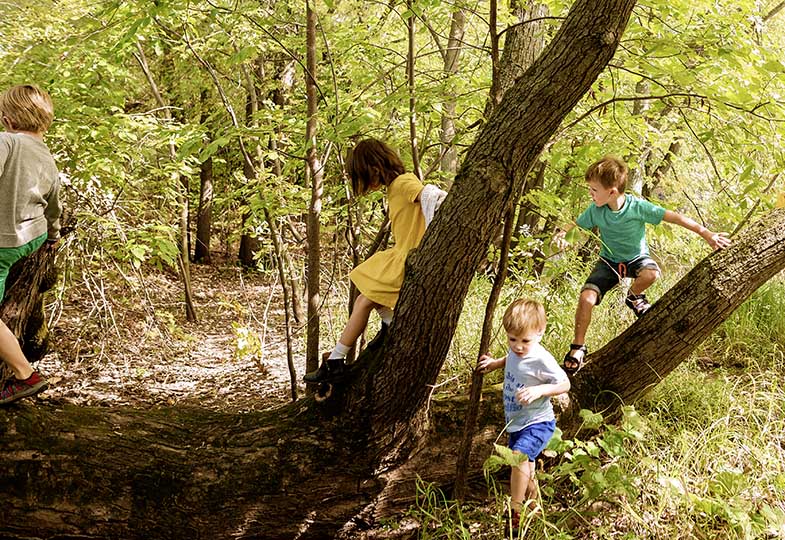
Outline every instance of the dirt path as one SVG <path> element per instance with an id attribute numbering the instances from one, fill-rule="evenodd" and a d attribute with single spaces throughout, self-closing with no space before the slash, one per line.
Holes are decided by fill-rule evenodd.
<path id="1" fill-rule="evenodd" d="M 181 287 L 177 275 L 159 272 L 130 276 L 115 272 L 100 279 L 84 275 L 68 283 L 62 303 L 49 306 L 54 320 L 51 351 L 39 364 L 39 368 L 50 377 L 52 384 L 41 398 L 79 404 L 102 405 L 125 405 L 139 407 L 181 404 L 231 411 L 245 411 L 269 408 L 291 399 L 280 286 L 271 277 L 259 272 L 242 272 L 239 267 L 220 262 L 212 266 L 192 265 L 193 286 L 199 323 L 188 323 L 184 318 Z M 296 334 L 294 355 L 298 378 L 302 375 L 304 364 L 300 332 Z M 305 386 L 298 385 L 301 395 Z"/>

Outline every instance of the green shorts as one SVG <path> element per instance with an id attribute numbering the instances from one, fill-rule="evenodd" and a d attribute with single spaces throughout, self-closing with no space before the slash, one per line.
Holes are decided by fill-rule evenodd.
<path id="1" fill-rule="evenodd" d="M 43 245 L 47 238 L 48 234 L 44 234 L 27 243 L 19 247 L 11 248 L 0 248 L 0 303 L 4 299 L 5 286 L 9 273 L 10 268 L 18 261 L 23 258 L 28 256 L 33 253 Z"/>

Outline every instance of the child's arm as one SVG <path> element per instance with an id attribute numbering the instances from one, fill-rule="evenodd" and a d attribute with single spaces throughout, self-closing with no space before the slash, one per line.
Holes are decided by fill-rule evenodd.
<path id="1" fill-rule="evenodd" d="M 714 249 L 721 249 L 730 245 L 731 241 L 727 236 L 727 233 L 715 233 L 699 224 L 690 218 L 676 212 L 666 210 L 663 220 L 667 222 L 679 225 L 699 235 Z"/>
<path id="2" fill-rule="evenodd" d="M 506 357 L 495 359 L 489 356 L 484 354 L 479 358 L 476 370 L 477 371 L 484 374 L 488 373 L 497 369 L 503 368 L 505 364 Z"/>
<path id="3" fill-rule="evenodd" d="M 519 389 L 516 393 L 516 398 L 520 404 L 527 405 L 542 397 L 548 396 L 549 397 L 568 392 L 570 388 L 570 383 L 569 378 L 565 380 L 554 384 L 544 384 L 533 386 L 526 386 Z"/>
<path id="4" fill-rule="evenodd" d="M 553 235 L 551 242 L 559 251 L 563 251 L 569 248 L 569 243 L 566 239 L 566 235 L 574 228 L 577 226 L 574 222 L 568 224 L 564 226 L 557 226 Z"/>

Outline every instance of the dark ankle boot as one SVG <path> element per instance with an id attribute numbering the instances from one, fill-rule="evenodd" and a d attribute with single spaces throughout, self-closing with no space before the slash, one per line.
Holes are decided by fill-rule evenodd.
<path id="1" fill-rule="evenodd" d="M 368 342 L 365 348 L 369 350 L 373 350 L 382 346 L 384 342 L 387 332 L 388 334 L 389 324 L 382 322 L 381 328 L 374 338 Z"/>
<path id="2" fill-rule="evenodd" d="M 346 368 L 345 363 L 345 359 L 341 358 L 335 359 L 328 359 L 323 360 L 323 361 L 317 370 L 306 374 L 303 377 L 303 381 L 310 383 L 316 383 L 327 382 L 334 379 L 342 377 L 345 373 Z"/>

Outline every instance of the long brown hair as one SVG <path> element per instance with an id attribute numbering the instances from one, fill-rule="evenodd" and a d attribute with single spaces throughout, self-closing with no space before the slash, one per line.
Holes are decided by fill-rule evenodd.
<path id="1" fill-rule="evenodd" d="M 347 170 L 352 182 L 352 189 L 356 197 L 365 194 L 374 185 L 383 184 L 387 186 L 397 177 L 405 173 L 405 168 L 398 154 L 384 142 L 371 138 L 361 140 L 347 156 Z"/>

